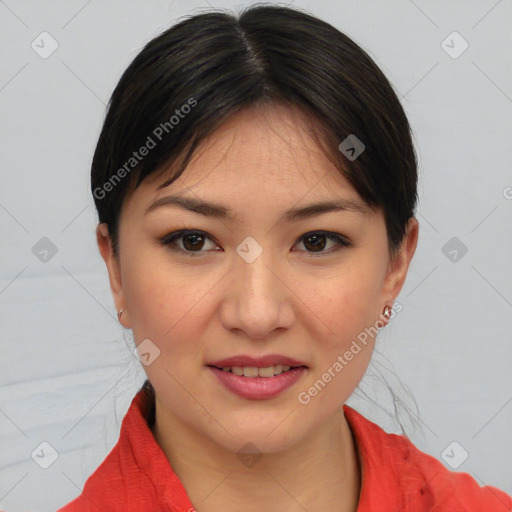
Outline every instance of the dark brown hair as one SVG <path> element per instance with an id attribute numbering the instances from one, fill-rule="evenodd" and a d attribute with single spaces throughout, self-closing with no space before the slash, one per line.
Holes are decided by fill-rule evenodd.
<path id="1" fill-rule="evenodd" d="M 136 187 L 148 176 L 172 165 L 176 171 L 167 184 L 181 176 L 197 147 L 230 116 L 249 106 L 283 104 L 298 109 L 311 120 L 310 130 L 315 132 L 326 154 L 371 208 L 382 208 L 386 222 L 389 249 L 392 256 L 402 241 L 408 220 L 413 215 L 417 200 L 417 163 L 409 124 L 404 111 L 390 83 L 366 52 L 348 37 L 331 25 L 299 10 L 273 5 L 253 5 L 237 16 L 223 11 L 208 12 L 187 17 L 148 42 L 122 75 L 112 95 L 92 162 L 91 185 L 100 222 L 107 224 L 117 254 L 119 218 L 124 199 L 131 188 Z M 355 159 L 338 148 L 350 136 L 364 143 L 364 151 Z"/>

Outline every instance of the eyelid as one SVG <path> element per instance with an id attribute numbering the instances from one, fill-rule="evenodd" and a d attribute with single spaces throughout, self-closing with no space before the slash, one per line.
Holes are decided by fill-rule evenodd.
<path id="1" fill-rule="evenodd" d="M 321 251 L 317 253 L 313 252 L 303 251 L 309 256 L 314 257 L 325 256 L 333 253 L 343 248 L 353 247 L 354 243 L 342 234 L 323 230 L 312 230 L 300 236 L 295 243 L 294 246 L 310 236 L 317 235 L 321 235 L 336 243 L 335 249 L 328 251 Z M 161 246 L 171 246 L 175 241 L 188 235 L 196 234 L 202 236 L 207 239 L 216 244 L 217 243 L 213 237 L 207 233 L 203 231 L 195 229 L 184 229 L 169 233 L 160 239 Z M 210 251 L 185 251 L 179 248 L 171 247 L 173 251 L 194 257 L 199 256 Z"/>
<path id="2" fill-rule="evenodd" d="M 208 251 L 185 251 L 181 249 L 172 246 L 175 241 L 188 235 L 196 234 L 202 236 L 207 239 L 215 243 L 216 243 L 213 237 L 205 232 L 200 230 L 192 229 L 181 229 L 183 230 L 174 231 L 166 235 L 160 239 L 160 244 L 164 246 L 170 247 L 170 249 L 176 252 L 184 254 L 191 257 L 199 256 Z"/>

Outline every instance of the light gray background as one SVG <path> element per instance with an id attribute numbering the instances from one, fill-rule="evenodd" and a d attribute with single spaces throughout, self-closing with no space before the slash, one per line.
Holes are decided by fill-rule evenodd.
<path id="1" fill-rule="evenodd" d="M 209 8 L 205 1 L 37 1 L 0 0 L 0 106 L 1 110 L 0 249 L 0 508 L 10 511 L 53 511 L 79 494 L 85 480 L 102 461 L 117 440 L 121 419 L 146 375 L 127 347 L 133 347 L 128 331 L 124 332 L 117 322 L 104 265 L 97 250 L 94 233 L 96 216 L 89 188 L 89 167 L 109 97 L 121 74 L 144 44 L 185 14 Z M 512 180 L 510 147 L 512 119 L 511 1 L 333 1 L 293 2 L 335 25 L 367 49 L 395 85 L 414 128 L 420 164 L 419 245 L 399 301 L 404 308 L 379 335 L 378 349 L 387 359 L 377 356 L 411 389 L 420 409 L 423 431 L 410 436 L 419 448 L 443 461 L 442 452 L 454 440 L 470 454 L 460 468 L 482 484 L 491 484 L 512 494 L 512 446 L 509 439 L 512 420 L 511 330 L 512 308 Z M 397 431 L 390 417 L 369 401 L 353 398 L 349 403 L 389 431 Z M 31 453 L 45 440 L 58 451 L 58 459 L 45 471 L 32 460 Z M 59 43 L 56 51 L 45 60 L 30 47 L 45 30 Z M 456 30 L 470 46 L 457 58 L 450 57 L 440 44 Z M 372 398 L 391 410 L 385 386 L 369 376 L 362 385 Z M 44 263 L 31 250 L 42 237 L 50 238 L 58 252 Z M 454 263 L 441 250 L 455 236 L 469 251 Z M 461 40 L 447 39 L 453 53 L 462 49 Z M 238 2 L 212 1 L 214 7 L 237 7 Z M 383 375 L 403 397 L 390 371 Z"/>

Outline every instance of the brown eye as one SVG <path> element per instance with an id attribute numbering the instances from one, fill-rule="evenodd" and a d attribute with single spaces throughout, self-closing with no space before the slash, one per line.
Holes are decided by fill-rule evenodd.
<path id="1" fill-rule="evenodd" d="M 195 251 L 193 250 L 199 249 L 199 250 L 203 247 L 204 243 L 205 237 L 199 234 L 190 234 L 182 236 L 183 245 L 186 250 Z"/>
<path id="2" fill-rule="evenodd" d="M 325 248 L 326 242 L 326 236 L 322 235 L 314 234 L 304 238 L 304 244 L 307 248 L 312 250 L 313 252 L 317 252 L 321 251 Z"/>
<path id="3" fill-rule="evenodd" d="M 174 251 L 184 253 L 189 256 L 199 256 L 208 251 L 203 249 L 207 240 L 208 241 L 212 242 L 212 238 L 201 231 L 182 230 L 171 233 L 163 237 L 160 241 L 161 245 L 169 246 Z"/>
<path id="4" fill-rule="evenodd" d="M 307 252 L 323 254 L 326 254 L 334 252 L 342 248 L 351 246 L 351 243 L 343 237 L 334 233 L 314 232 L 302 236 L 300 240 L 306 248 Z M 334 242 L 334 250 L 324 250 L 328 242 L 329 241 Z"/>
<path id="5" fill-rule="evenodd" d="M 191 230 L 181 230 L 167 235 L 160 239 L 161 244 L 168 247 L 175 252 L 182 253 L 188 256 L 201 256 L 212 250 L 217 250 L 212 238 L 204 232 Z M 305 234 L 299 240 L 306 248 L 306 252 L 312 256 L 320 256 L 332 253 L 344 247 L 349 247 L 353 244 L 347 239 L 338 234 L 318 231 Z M 208 241 L 216 248 L 203 250 Z M 325 250 L 330 241 L 331 245 L 327 250 Z"/>

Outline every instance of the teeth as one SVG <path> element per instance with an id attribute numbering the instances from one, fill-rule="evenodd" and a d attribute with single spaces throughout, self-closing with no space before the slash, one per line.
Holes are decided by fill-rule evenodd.
<path id="1" fill-rule="evenodd" d="M 237 366 L 229 367 L 223 367 L 222 370 L 228 372 L 230 372 L 236 375 L 248 377 L 266 377 L 266 378 L 281 374 L 281 373 L 289 371 L 291 367 L 282 365 L 273 365 L 275 366 L 264 367 L 266 368 L 248 367 L 241 367 Z"/>
<path id="2" fill-rule="evenodd" d="M 274 375 L 274 368 L 273 366 L 269 366 L 271 367 L 260 368 L 257 370 L 257 374 L 261 377 L 273 377 Z M 245 369 L 244 371 L 244 375 L 247 376 L 249 376 L 245 373 Z M 248 375 L 251 376 L 253 375 Z"/>
<path id="3" fill-rule="evenodd" d="M 257 377 L 258 375 L 258 368 L 256 367 L 244 367 L 243 370 L 243 375 L 246 377 Z"/>

